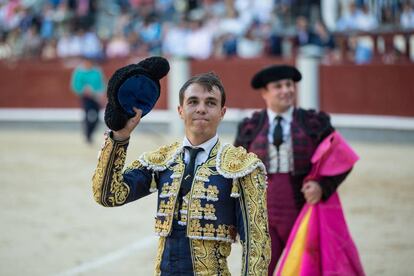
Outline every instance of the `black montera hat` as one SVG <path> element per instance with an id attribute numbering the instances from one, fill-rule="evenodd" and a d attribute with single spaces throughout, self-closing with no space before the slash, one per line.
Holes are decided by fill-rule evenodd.
<path id="1" fill-rule="evenodd" d="M 301 81 L 302 75 L 296 67 L 288 65 L 272 65 L 274 66 L 267 67 L 261 70 L 254 75 L 251 81 L 251 86 L 255 89 L 263 88 L 270 82 L 276 81 L 284 79 L 291 79 L 295 82 Z"/>
<path id="2" fill-rule="evenodd" d="M 160 96 L 160 85 L 159 80 L 165 76 L 169 71 L 170 67 L 168 62 L 165 58 L 159 57 L 149 57 L 136 64 L 131 64 L 121 68 L 116 71 L 109 80 L 107 92 L 108 102 L 105 111 L 105 122 L 110 129 L 116 131 L 122 129 L 125 125 L 128 119 L 136 115 L 132 107 L 135 107 L 142 110 L 142 117 L 149 113 L 152 109 Z"/>

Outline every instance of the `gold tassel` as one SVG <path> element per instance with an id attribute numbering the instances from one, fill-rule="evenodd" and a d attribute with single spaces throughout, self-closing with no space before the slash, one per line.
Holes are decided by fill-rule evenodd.
<path id="1" fill-rule="evenodd" d="M 153 172 L 152 177 L 152 179 L 150 187 L 150 192 L 152 193 L 156 191 L 157 191 L 157 184 L 155 180 L 155 176 Z"/>
<path id="2" fill-rule="evenodd" d="M 239 182 L 237 180 L 233 180 L 232 188 L 230 197 L 236 198 L 240 197 L 239 188 Z"/>

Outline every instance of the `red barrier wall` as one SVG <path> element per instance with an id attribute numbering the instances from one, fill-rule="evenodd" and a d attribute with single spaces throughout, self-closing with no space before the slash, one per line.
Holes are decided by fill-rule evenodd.
<path id="1" fill-rule="evenodd" d="M 80 60 L 69 60 L 39 61 L 35 60 L 31 61 L 23 60 L 16 63 L 0 63 L 0 108 L 70 108 L 79 107 L 79 101 L 77 97 L 70 89 L 70 82 L 72 70 Z M 101 66 L 107 81 L 117 68 L 135 62 L 127 59 L 117 59 L 105 63 Z M 162 93 L 159 100 L 156 105 L 156 108 L 163 109 L 167 109 L 167 100 L 166 93 Z M 161 81 L 162 91 L 166 91 L 166 78 Z"/>
<path id="2" fill-rule="evenodd" d="M 409 116 L 414 116 L 414 64 L 388 65 L 368 64 L 370 65 L 320 65 L 320 91 L 321 109 L 331 113 L 365 114 L 380 115 Z"/>
<path id="3" fill-rule="evenodd" d="M 373 64 L 369 65 L 320 65 L 320 91 L 321 109 L 331 113 L 364 114 L 379 115 L 414 116 L 414 64 L 388 65 Z M 71 60 L 57 60 L 49 62 L 29 61 L 20 61 L 16 63 L 0 63 L 0 108 L 71 108 L 79 106 L 78 98 L 70 91 L 70 81 L 71 73 L 77 61 Z M 264 103 L 259 94 L 250 88 L 250 79 L 257 70 L 266 66 L 277 63 L 286 63 L 293 64 L 294 60 L 266 59 L 238 59 L 190 61 L 191 75 L 203 72 L 213 71 L 219 75 L 223 82 L 227 93 L 227 106 L 231 108 L 264 108 Z M 138 60 L 116 59 L 101 65 L 108 80 L 117 68 Z M 161 81 L 162 92 L 156 107 L 158 109 L 167 109 L 167 77 Z"/>

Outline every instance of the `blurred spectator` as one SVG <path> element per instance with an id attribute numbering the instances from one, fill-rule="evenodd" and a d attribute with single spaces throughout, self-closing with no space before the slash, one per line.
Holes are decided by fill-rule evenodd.
<path id="1" fill-rule="evenodd" d="M 58 40 L 57 47 L 57 51 L 58 57 L 63 58 L 80 56 L 82 52 L 82 46 L 83 48 L 81 36 L 80 37 L 79 33 L 75 34 L 66 33 Z"/>
<path id="2" fill-rule="evenodd" d="M 72 90 L 79 96 L 84 113 L 84 132 L 87 143 L 93 143 L 93 134 L 99 121 L 99 116 L 100 104 L 103 103 L 105 84 L 105 80 L 102 71 L 95 61 L 89 57 L 83 57 L 80 65 L 75 68 L 72 74 L 71 85 Z"/>
<path id="3" fill-rule="evenodd" d="M 7 40 L 8 46 L 9 44 L 12 50 L 12 57 L 15 58 L 19 58 L 23 56 L 24 52 L 24 43 L 23 36 L 19 28 L 15 28 L 8 33 Z"/>
<path id="4" fill-rule="evenodd" d="M 6 34 L 0 32 L 0 60 L 9 59 L 12 57 L 12 52 L 11 48 L 6 39 Z"/>
<path id="5" fill-rule="evenodd" d="M 23 16 L 23 14 L 22 9 L 18 0 L 13 0 L 9 1 L 5 1 L 7 2 L 0 8 L 2 9 L 0 13 L 2 17 L 2 27 L 5 31 L 9 31 L 14 29 L 18 27 Z"/>
<path id="6" fill-rule="evenodd" d="M 391 30 L 396 27 L 396 22 L 393 10 L 390 6 L 383 6 L 381 9 L 381 29 L 386 30 Z"/>
<path id="7" fill-rule="evenodd" d="M 129 55 L 130 53 L 130 44 L 122 33 L 118 34 L 116 34 L 112 37 L 107 45 L 106 52 L 106 56 L 109 58 L 121 57 L 125 57 Z"/>
<path id="8" fill-rule="evenodd" d="M 98 58 L 102 57 L 103 53 L 103 48 L 100 40 L 95 32 L 91 30 L 87 30 L 86 32 L 82 29 L 78 30 L 79 42 L 81 45 L 81 55 L 82 55 L 93 58 Z"/>
<path id="9" fill-rule="evenodd" d="M 57 9 L 52 10 L 54 11 L 53 15 L 53 19 L 55 27 L 54 29 L 56 30 L 55 35 L 57 37 L 59 37 L 66 33 L 70 31 L 70 21 L 73 17 L 74 15 L 72 11 L 69 8 L 66 1 L 62 1 L 58 4 Z"/>
<path id="10" fill-rule="evenodd" d="M 75 11 L 76 17 L 76 23 L 78 27 L 87 28 L 92 27 L 95 21 L 95 11 L 96 5 L 95 0 L 75 0 L 74 7 L 73 7 Z"/>
<path id="11" fill-rule="evenodd" d="M 414 10 L 412 6 L 409 2 L 406 2 L 403 6 L 403 10 L 400 16 L 400 24 L 402 28 L 407 29 L 414 29 Z"/>
<path id="12" fill-rule="evenodd" d="M 155 4 L 155 8 L 157 12 L 160 16 L 161 21 L 172 21 L 174 20 L 174 16 L 176 12 L 174 5 L 174 0 L 157 0 Z"/>
<path id="13" fill-rule="evenodd" d="M 335 48 L 335 44 L 333 36 L 330 34 L 326 27 L 321 21 L 317 21 L 314 25 L 314 29 L 315 35 L 312 40 L 311 43 L 315 45 L 323 48 L 327 50 L 330 50 Z"/>
<path id="14" fill-rule="evenodd" d="M 355 26 L 357 30 L 368 31 L 374 30 L 378 27 L 378 23 L 376 18 L 375 17 L 370 11 L 370 10 L 368 6 L 369 5 L 363 4 L 361 10 L 361 12 L 357 14 L 355 21 L 356 26 Z"/>
<path id="15" fill-rule="evenodd" d="M 222 41 L 217 41 L 217 47 L 221 48 L 216 50 L 218 51 L 215 55 L 229 57 L 233 56 L 237 56 L 238 53 L 237 48 L 238 41 L 237 37 L 233 34 L 227 34 L 223 35 L 217 39 Z"/>
<path id="16" fill-rule="evenodd" d="M 41 57 L 43 60 L 47 60 L 54 59 L 58 57 L 57 52 L 57 43 L 56 39 L 51 39 L 47 41 L 44 46 L 41 53 Z"/>
<path id="17" fill-rule="evenodd" d="M 357 64 L 365 64 L 371 62 L 371 61 L 373 57 L 373 53 L 372 49 L 367 43 L 356 36 L 352 35 L 353 36 L 350 36 L 348 41 L 349 45 L 349 59 L 353 61 Z"/>
<path id="18" fill-rule="evenodd" d="M 187 57 L 187 38 L 189 31 L 187 28 L 187 23 L 182 17 L 177 24 L 172 23 L 165 25 L 165 29 L 163 42 L 162 49 L 163 54 L 167 56 L 183 57 Z"/>
<path id="19" fill-rule="evenodd" d="M 235 9 L 240 16 L 240 20 L 243 21 L 243 25 L 250 25 L 254 21 L 262 23 L 267 23 L 271 21 L 274 7 L 274 1 L 270 0 L 254 1 L 256 0 L 234 0 L 234 5 Z"/>
<path id="20" fill-rule="evenodd" d="M 187 37 L 187 52 L 189 57 L 197 59 L 205 59 L 209 58 L 212 54 L 213 50 L 213 34 L 211 29 L 205 27 L 202 20 L 194 20 L 189 23 L 190 28 L 189 33 Z"/>
<path id="21" fill-rule="evenodd" d="M 23 35 L 23 45 L 24 57 L 28 57 L 32 58 L 35 57 L 39 57 L 41 52 L 42 42 L 37 26 L 31 26 L 29 30 Z"/>
<path id="22" fill-rule="evenodd" d="M 263 39 L 262 39 L 256 35 L 254 26 L 251 26 L 242 37 L 238 40 L 237 45 L 237 53 L 239 57 L 246 58 L 253 58 L 262 56 L 264 53 L 264 43 Z"/>
<path id="23" fill-rule="evenodd" d="M 53 6 L 50 4 L 45 4 L 45 5 L 42 12 L 42 16 L 40 30 L 40 34 L 42 39 L 47 40 L 51 39 L 53 37 L 54 31 L 54 24 L 53 20 L 54 12 Z"/>
<path id="24" fill-rule="evenodd" d="M 316 37 L 315 33 L 310 29 L 307 18 L 303 16 L 299 16 L 296 20 L 296 35 L 294 41 L 295 46 L 304 46 L 313 43 L 314 40 L 315 42 Z"/>
<path id="25" fill-rule="evenodd" d="M 98 56 L 105 55 L 112 57 L 131 55 L 155 55 L 162 54 L 170 56 L 190 57 L 196 59 L 205 59 L 212 56 L 219 57 L 237 56 L 240 52 L 242 57 L 250 57 L 258 55 L 288 55 L 293 52 L 289 44 L 282 44 L 287 39 L 293 42 L 293 47 L 300 47 L 306 45 L 318 45 L 326 50 L 334 48 L 334 40 L 332 36 L 321 23 L 315 20 L 319 11 L 315 11 L 315 7 L 320 7 L 320 0 L 265 0 L 261 1 L 247 0 L 57 0 L 0 0 L 0 32 L 4 33 L 3 41 L 11 48 L 12 56 L 17 58 L 38 55 L 43 58 L 55 55 L 63 58 L 84 55 Z M 347 3 L 337 23 L 337 31 L 353 30 L 360 31 L 393 30 L 399 25 L 406 30 L 414 28 L 414 13 L 411 1 L 394 0 L 369 1 L 363 0 L 357 1 L 347 0 L 340 3 Z M 314 24 L 314 29 L 310 29 L 308 21 Z M 79 29 L 91 30 L 80 34 Z M 32 36 L 34 41 L 28 41 Z M 57 40 L 49 43 L 53 39 Z"/>
<path id="26" fill-rule="evenodd" d="M 162 33 L 161 26 L 160 22 L 156 22 L 156 17 L 155 13 L 150 15 L 146 16 L 142 25 L 139 29 L 139 36 L 143 43 L 144 42 L 147 47 L 147 51 L 152 55 L 155 55 L 160 54 L 161 50 L 161 39 Z"/>
<path id="27" fill-rule="evenodd" d="M 354 30 L 358 29 L 357 28 L 357 24 L 356 26 L 357 19 L 361 13 L 362 13 L 360 9 L 358 9 L 355 3 L 351 2 L 349 5 L 349 9 L 347 10 L 341 9 L 342 15 L 338 20 L 336 24 L 337 25 L 336 27 L 337 31 Z"/>
<path id="28" fill-rule="evenodd" d="M 39 24 L 38 20 L 35 16 L 34 12 L 31 9 L 20 6 L 19 8 L 20 12 L 20 17 L 19 27 L 23 33 L 26 33 L 32 26 L 37 25 Z"/>

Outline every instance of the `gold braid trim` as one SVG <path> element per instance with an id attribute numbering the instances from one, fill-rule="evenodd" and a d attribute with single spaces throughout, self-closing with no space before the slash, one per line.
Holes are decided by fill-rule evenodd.
<path id="1" fill-rule="evenodd" d="M 151 152 L 147 152 L 143 154 L 139 157 L 139 161 L 141 162 L 143 166 L 155 171 L 160 171 L 165 170 L 168 166 L 172 164 L 177 156 L 182 152 L 181 144 L 179 142 L 175 142 L 175 143 L 168 145 L 163 146 L 156 150 Z"/>
<path id="2" fill-rule="evenodd" d="M 227 262 L 227 258 L 230 254 L 231 250 L 231 243 L 222 241 L 203 240 L 195 239 L 190 239 L 190 244 L 192 255 L 192 260 L 193 264 L 194 274 L 198 276 L 205 275 L 205 276 L 212 275 L 216 275 L 229 276 L 231 275 L 228 268 Z"/>
<path id="3" fill-rule="evenodd" d="M 166 238 L 164 237 L 160 237 L 158 242 L 158 246 L 156 259 L 155 264 L 155 271 L 154 275 L 159 276 L 157 275 L 161 275 L 161 262 L 164 251 Z"/>
<path id="4" fill-rule="evenodd" d="M 243 244 L 243 270 L 247 267 L 247 271 L 243 271 L 243 276 L 244 275 L 266 275 L 271 255 L 270 238 L 268 230 L 268 226 L 266 192 L 265 177 L 262 170 L 256 169 L 251 174 L 239 179 L 242 192 L 241 200 L 240 201 L 242 206 L 246 236 L 246 240 Z"/>
<path id="5" fill-rule="evenodd" d="M 257 155 L 253 153 L 249 153 L 242 147 L 237 147 L 237 148 L 230 144 L 226 144 L 218 151 L 217 158 L 217 163 L 216 167 L 218 172 L 222 175 L 228 178 L 239 178 L 247 175 L 254 171 L 256 168 L 260 168 L 265 174 L 265 166 L 257 156 Z"/>
<path id="6" fill-rule="evenodd" d="M 126 155 L 126 149 L 129 141 L 123 141 L 121 142 L 112 140 L 111 138 L 107 137 L 104 144 L 99 157 L 98 164 L 92 179 L 92 186 L 94 198 L 97 203 L 107 207 L 118 206 L 124 204 L 129 194 L 130 190 L 129 186 L 124 183 L 122 174 L 122 170 L 125 163 Z"/>

